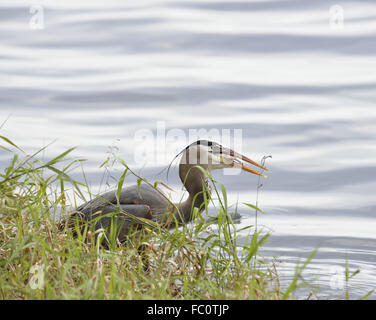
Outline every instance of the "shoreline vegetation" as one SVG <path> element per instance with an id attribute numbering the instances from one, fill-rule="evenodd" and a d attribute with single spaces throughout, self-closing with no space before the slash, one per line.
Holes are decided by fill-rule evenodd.
<path id="1" fill-rule="evenodd" d="M 286 288 L 281 288 L 277 268 L 259 254 L 260 247 L 267 242 L 269 235 L 263 234 L 251 226 L 238 231 L 228 211 L 226 191 L 223 185 L 207 175 L 213 186 L 212 195 L 219 204 L 217 217 L 207 220 L 197 211 L 194 223 L 168 230 L 150 221 L 136 221 L 144 227 L 132 236 L 125 247 L 118 244 L 115 228 L 95 231 L 90 224 L 77 221 L 73 228 L 64 227 L 59 230 L 58 215 L 63 218 L 69 215 L 72 207 L 76 207 L 78 199 L 85 200 L 84 193 L 90 191 L 89 184 L 73 180 L 69 175 L 70 170 L 81 166 L 82 159 L 66 160 L 73 148 L 47 162 L 42 162 L 37 156 L 47 148 L 42 148 L 30 156 L 6 137 L 1 136 L 0 148 L 11 154 L 11 149 L 16 149 L 8 167 L 0 173 L 0 299 L 213 299 L 294 299 L 297 288 L 307 285 L 300 275 L 313 258 L 317 249 L 302 264 L 297 266 L 294 278 Z M 136 175 L 139 183 L 150 183 L 134 173 L 123 160 L 118 159 L 125 169 L 115 189 L 120 191 L 128 175 Z M 238 232 L 249 228 L 249 238 L 242 244 L 238 244 Z M 68 191 L 74 191 L 74 199 L 69 199 Z M 205 213 L 211 200 L 205 202 Z M 255 206 L 248 204 L 251 208 L 261 211 Z M 114 220 L 119 212 L 112 213 Z M 311 294 L 307 298 L 315 298 L 315 294 Z M 356 276 L 357 271 L 347 277 Z M 344 298 L 350 298 L 347 291 Z M 211 230 L 215 224 L 215 233 Z M 362 298 L 370 296 L 371 292 Z"/>

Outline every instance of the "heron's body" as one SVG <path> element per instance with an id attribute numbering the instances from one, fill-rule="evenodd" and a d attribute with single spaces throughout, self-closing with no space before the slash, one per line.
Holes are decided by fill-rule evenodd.
<path id="1" fill-rule="evenodd" d="M 105 229 L 109 228 L 113 219 L 110 214 L 117 211 L 121 213 L 116 216 L 116 221 L 118 228 L 118 238 L 120 242 L 125 242 L 129 233 L 130 227 L 138 224 L 134 217 L 139 218 L 148 219 L 157 223 L 163 223 L 165 227 L 171 227 L 175 226 L 175 220 L 180 224 L 189 223 L 192 219 L 193 208 L 197 208 L 201 212 L 204 208 L 204 199 L 210 197 L 207 186 L 207 178 L 199 166 L 208 171 L 221 168 L 239 166 L 235 161 L 235 156 L 241 156 L 246 161 L 265 169 L 260 165 L 247 158 L 227 149 L 229 155 L 227 159 L 232 159 L 230 164 L 224 162 L 222 158 L 217 159 L 212 155 L 214 146 L 216 151 L 221 157 L 225 155 L 225 149 L 221 146 L 208 141 L 198 141 L 185 149 L 179 167 L 179 176 L 185 187 L 188 192 L 188 198 L 184 201 L 175 205 L 163 194 L 161 190 L 144 183 L 123 188 L 117 200 L 117 191 L 112 191 L 102 194 L 78 207 L 75 214 L 70 217 L 78 216 L 82 219 L 88 221 L 95 221 L 95 229 L 101 228 Z M 243 169 L 256 174 L 260 174 L 244 166 L 240 166 Z M 173 213 L 176 219 L 170 219 Z M 206 156 L 207 162 L 203 162 Z M 214 162 L 213 159 L 219 162 Z"/>
<path id="2" fill-rule="evenodd" d="M 165 198 L 156 190 L 146 184 L 142 183 L 140 186 L 136 185 L 125 187 L 121 192 L 119 198 L 119 207 L 116 195 L 116 191 L 111 191 L 103 194 L 77 208 L 77 211 L 83 219 L 89 221 L 101 216 L 103 217 L 96 222 L 95 229 L 101 228 L 106 229 L 109 227 L 112 219 L 110 213 L 120 210 L 128 215 L 118 215 L 117 223 L 120 227 L 118 239 L 122 242 L 126 240 L 132 221 L 126 216 L 132 215 L 138 218 L 150 219 L 151 220 L 157 222 L 162 220 L 168 210 L 172 210 L 173 207 L 169 201 Z"/>

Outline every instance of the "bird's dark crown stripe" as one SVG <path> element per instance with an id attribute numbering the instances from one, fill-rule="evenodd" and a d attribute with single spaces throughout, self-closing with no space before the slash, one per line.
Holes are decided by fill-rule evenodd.
<path id="1" fill-rule="evenodd" d="M 185 148 L 187 149 L 192 146 L 194 145 L 198 145 L 211 146 L 213 145 L 213 142 L 212 141 L 204 140 L 199 140 L 197 141 L 192 143 Z"/>

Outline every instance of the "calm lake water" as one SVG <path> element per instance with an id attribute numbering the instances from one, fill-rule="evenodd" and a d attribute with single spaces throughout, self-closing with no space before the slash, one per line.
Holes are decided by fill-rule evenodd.
<path id="1" fill-rule="evenodd" d="M 31 1 L 2 0 L 0 6 L 0 123 L 10 116 L 0 133 L 10 138 L 30 153 L 57 139 L 44 153 L 43 157 L 49 158 L 73 146 L 79 146 L 72 155 L 88 159 L 84 166 L 88 181 L 94 190 L 102 190 L 116 182 L 107 175 L 102 182 L 103 170 L 98 167 L 111 152 L 123 158 L 139 173 L 151 180 L 166 180 L 166 174 L 157 175 L 173 157 L 174 152 L 170 150 L 162 161 L 135 162 L 134 153 L 139 144 L 134 138 L 139 129 L 148 129 L 157 134 L 157 121 L 162 121 L 167 130 L 182 129 L 187 135 L 190 129 L 242 129 L 242 152 L 256 160 L 270 154 L 267 165 L 271 170 L 259 193 L 258 204 L 266 214 L 258 216 L 258 227 L 273 234 L 262 252 L 268 257 L 276 257 L 283 286 L 291 279 L 297 261 L 302 261 L 318 246 L 319 251 L 312 263 L 302 276 L 320 287 L 318 298 L 342 298 L 344 293 L 344 269 L 346 257 L 351 271 L 362 270 L 350 283 L 350 297 L 357 298 L 376 287 L 376 6 L 373 0 L 342 1 L 304 0 L 214 1 L 210 0 L 164 1 L 40 1 L 44 10 L 44 29 L 34 31 L 36 8 L 30 10 Z M 234 176 L 218 172 L 215 177 L 226 185 L 232 206 L 239 202 L 240 227 L 255 223 L 255 213 L 244 206 L 243 202 L 256 203 L 257 177 L 246 173 Z M 176 167 L 170 172 L 169 185 L 179 190 Z M 6 166 L 10 157 L 8 153 L 0 150 L 0 167 Z M 109 168 L 115 179 L 121 174 L 121 168 Z M 157 149 L 150 153 L 164 154 L 166 150 Z M 302 291 L 298 297 L 304 299 L 308 294 Z M 81 177 L 79 169 L 74 176 Z M 376 299 L 375 293 L 369 298 Z"/>

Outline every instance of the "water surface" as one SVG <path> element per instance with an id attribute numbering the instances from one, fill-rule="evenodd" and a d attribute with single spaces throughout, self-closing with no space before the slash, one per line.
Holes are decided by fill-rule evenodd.
<path id="1" fill-rule="evenodd" d="M 344 292 L 343 275 L 346 256 L 351 270 L 359 268 L 361 272 L 351 281 L 350 296 L 356 299 L 376 287 L 376 221 L 375 217 L 376 163 L 376 4 L 371 0 L 330 2 L 301 0 L 263 1 L 97 1 L 84 2 L 68 1 L 47 1 L 44 7 L 45 29 L 30 30 L 30 2 L 2 0 L 0 7 L 0 122 L 12 115 L 0 132 L 31 152 L 56 139 L 44 154 L 48 158 L 73 146 L 79 146 L 73 155 L 88 159 L 85 168 L 88 180 L 94 190 L 98 190 L 103 173 L 98 168 L 110 149 L 149 179 L 166 179 L 163 175 L 155 176 L 174 155 L 169 153 L 164 164 L 151 161 L 142 164 L 134 162 L 135 132 L 142 127 L 156 133 L 157 121 L 165 121 L 166 129 L 182 129 L 188 134 L 189 129 L 242 129 L 243 142 L 242 151 L 255 160 L 271 154 L 267 164 L 271 171 L 259 194 L 259 205 L 267 214 L 258 216 L 258 226 L 273 233 L 263 252 L 268 257 L 276 256 L 284 284 L 291 278 L 296 262 L 301 261 L 319 245 L 319 252 L 304 277 L 321 286 L 319 297 L 342 298 Z M 245 173 L 238 176 L 229 176 L 219 172 L 214 175 L 228 187 L 230 204 L 256 201 L 257 178 Z M 331 28 L 329 9 L 333 4 L 341 4 L 345 17 L 343 28 Z M 254 223 L 254 213 L 240 204 L 241 226 Z M 10 154 L 0 150 L 0 166 L 6 166 Z M 178 189 L 179 182 L 173 169 L 168 183 Z M 113 168 L 115 179 L 119 173 Z"/>

